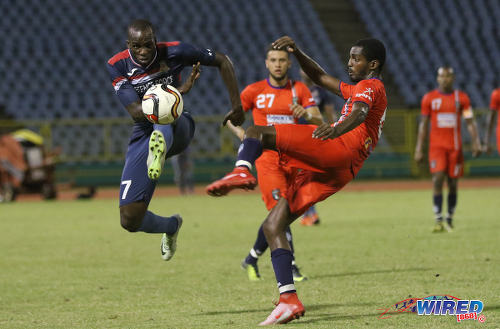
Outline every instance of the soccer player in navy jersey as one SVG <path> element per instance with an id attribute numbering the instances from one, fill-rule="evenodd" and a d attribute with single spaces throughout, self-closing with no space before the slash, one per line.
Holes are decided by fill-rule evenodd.
<path id="1" fill-rule="evenodd" d="M 167 261 L 175 254 L 177 236 L 183 220 L 178 214 L 169 217 L 162 217 L 147 210 L 166 157 L 178 154 L 188 146 L 194 134 L 195 124 L 190 114 L 185 110 L 173 124 L 165 125 L 153 124 L 147 121 L 142 111 L 141 99 L 150 86 L 154 84 L 168 84 L 178 88 L 182 95 L 187 93 L 199 75 L 199 65 L 214 66 L 218 68 L 229 94 L 232 108 L 225 116 L 223 124 L 230 120 L 238 126 L 244 122 L 244 113 L 242 109 L 237 82 L 232 64 L 227 56 L 209 49 L 195 47 L 187 43 L 179 42 L 157 42 L 153 26 L 149 21 L 140 19 L 132 22 L 128 27 L 127 49 L 118 53 L 108 61 L 107 66 L 116 94 L 133 119 L 134 125 L 127 152 L 121 179 L 120 200 L 120 219 L 122 227 L 130 232 L 163 233 L 161 245 L 162 258 Z M 194 66 L 191 74 L 182 86 L 180 75 L 183 67 Z"/>

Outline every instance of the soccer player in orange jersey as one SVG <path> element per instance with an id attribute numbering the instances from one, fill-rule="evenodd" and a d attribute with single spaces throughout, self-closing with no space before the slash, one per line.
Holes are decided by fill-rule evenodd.
<path id="1" fill-rule="evenodd" d="M 500 156 L 500 116 L 497 115 L 497 112 L 500 111 L 500 87 L 492 91 L 490 105 L 490 111 L 487 122 L 487 126 L 483 149 L 487 153 L 491 153 L 490 139 L 495 123 L 495 118 L 498 117 L 497 124 L 496 132 L 497 150 Z"/>
<path id="2" fill-rule="evenodd" d="M 327 123 L 332 124 L 337 120 L 337 116 L 335 112 L 335 108 L 330 96 L 329 93 L 322 88 L 314 84 L 308 76 L 300 69 L 300 74 L 302 82 L 306 85 L 311 92 L 313 98 L 321 113 L 325 118 Z M 300 224 L 306 226 L 320 225 L 320 219 L 316 209 L 315 205 L 313 205 L 303 214 L 300 220 Z"/>
<path id="3" fill-rule="evenodd" d="M 454 89 L 454 72 L 451 67 L 443 66 L 438 69 L 437 76 L 438 88 L 424 95 L 421 104 L 421 120 L 419 126 L 416 148 L 414 157 L 417 162 L 423 161 L 423 145 L 428 131 L 429 121 L 431 125 L 430 132 L 429 159 L 430 170 L 432 174 L 433 188 L 433 209 L 437 220 L 433 232 L 451 231 L 453 227 L 452 219 L 457 203 L 457 179 L 463 175 L 463 167 L 464 161 L 462 149 L 461 126 L 461 116 L 465 119 L 472 141 L 473 156 L 479 155 L 481 149 L 479 137 L 468 95 L 464 92 Z M 441 214 L 443 199 L 443 184 L 446 177 L 448 188 L 448 211 L 446 219 L 446 225 L 443 224 L 443 218 Z"/>
<path id="4" fill-rule="evenodd" d="M 241 100 L 244 111 L 252 111 L 254 124 L 264 126 L 298 123 L 299 118 L 305 120 L 311 124 L 319 125 L 323 122 L 322 117 L 309 90 L 303 82 L 290 80 L 287 73 L 292 64 L 288 52 L 284 50 L 276 50 L 272 46 L 267 49 L 265 64 L 269 74 L 267 79 L 256 82 L 247 86 L 241 93 Z M 265 150 L 255 163 L 262 197 L 267 209 L 271 210 L 277 203 L 278 199 L 287 193 L 287 181 L 293 174 L 293 169 L 281 164 L 278 153 L 274 150 Z M 248 278 L 253 281 L 261 279 L 257 263 L 259 257 L 264 253 L 268 246 L 261 224 L 255 243 L 242 264 L 243 269 L 247 271 Z M 306 279 L 293 260 L 292 266 L 294 281 L 302 281 Z M 243 140 L 244 130 L 229 123 L 229 128 L 239 137 Z M 287 237 L 293 251 L 292 235 L 291 230 L 287 226 Z"/>
<path id="5" fill-rule="evenodd" d="M 354 178 L 377 143 L 380 136 L 385 117 L 387 101 L 384 85 L 380 78 L 381 70 L 385 61 L 385 46 L 377 39 L 363 39 L 355 43 L 351 49 L 348 64 L 348 74 L 355 84 L 351 85 L 343 82 L 329 75 L 313 60 L 300 49 L 290 37 L 285 36 L 275 41 L 272 45 L 277 49 L 284 49 L 294 54 L 302 68 L 313 82 L 338 95 L 346 100 L 341 117 L 333 124 L 309 125 L 291 124 L 268 126 L 253 126 L 248 128 L 239 151 L 235 170 L 207 187 L 207 193 L 213 196 L 221 196 L 236 188 L 252 188 L 257 184 L 249 169 L 265 148 L 278 151 L 279 161 L 291 168 L 299 168 L 287 182 L 287 194 L 281 197 L 264 222 L 263 229 L 271 250 L 271 258 L 280 294 L 279 303 L 262 325 L 286 323 L 303 315 L 305 310 L 296 293 L 292 275 L 292 255 L 290 246 L 286 238 L 286 228 L 312 205 L 327 198 L 338 191 Z"/>

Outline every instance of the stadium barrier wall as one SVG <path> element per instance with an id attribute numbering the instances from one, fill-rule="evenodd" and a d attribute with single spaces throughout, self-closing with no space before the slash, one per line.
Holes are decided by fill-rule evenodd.
<path id="1" fill-rule="evenodd" d="M 119 184 L 124 157 L 132 124 L 129 118 L 91 118 L 82 119 L 31 120 L 20 122 L 0 120 L 0 131 L 11 131 L 22 128 L 28 128 L 42 135 L 47 148 L 62 147 L 62 152 L 59 158 L 56 172 L 58 182 L 70 182 L 80 186 L 95 185 L 110 185 Z M 421 178 L 429 176 L 427 164 L 418 165 L 412 160 L 417 134 L 419 110 L 393 110 L 388 112 L 382 136 L 374 152 L 365 163 L 357 178 L 366 179 L 393 178 Z M 232 168 L 239 141 L 228 129 L 221 127 L 222 116 L 194 116 L 197 123 L 195 137 L 191 146 L 191 153 L 195 166 L 195 182 L 204 183 L 220 177 Z M 476 159 L 472 158 L 466 130 L 463 126 L 464 149 L 466 161 L 465 170 L 466 176 L 500 176 L 500 159 L 497 154 L 491 155 L 484 155 Z M 483 135 L 487 110 L 475 110 L 480 133 Z M 159 183 L 173 183 L 173 169 L 167 162 L 164 173 Z"/>

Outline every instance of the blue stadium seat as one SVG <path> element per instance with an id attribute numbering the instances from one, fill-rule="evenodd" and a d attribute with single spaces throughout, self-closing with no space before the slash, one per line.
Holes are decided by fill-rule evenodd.
<path id="1" fill-rule="evenodd" d="M 375 36 L 385 41 L 389 57 L 388 68 L 394 76 L 408 105 L 417 105 L 426 88 L 414 88 L 414 79 L 407 76 L 418 76 L 420 70 L 430 70 L 432 74 L 423 74 L 419 83 L 425 86 L 435 86 L 435 70 L 439 65 L 448 64 L 455 68 L 458 86 L 465 86 L 465 91 L 469 93 L 474 104 L 479 107 L 487 107 L 491 91 L 500 81 L 500 28 L 498 19 L 500 12 L 500 0 L 444 0 L 440 1 L 428 0 L 403 1 L 397 0 L 355 0 L 354 3 L 369 31 Z M 393 61 L 399 65 L 391 65 L 389 61 Z M 420 94 L 415 97 L 415 90 Z"/>

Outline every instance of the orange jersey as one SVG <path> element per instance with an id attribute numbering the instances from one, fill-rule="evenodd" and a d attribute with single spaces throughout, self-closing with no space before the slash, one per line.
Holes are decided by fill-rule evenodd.
<path id="1" fill-rule="evenodd" d="M 498 89 L 493 90 L 492 94 L 491 94 L 490 109 L 495 111 L 500 112 L 500 88 L 496 88 Z M 497 125 L 496 129 L 497 143 L 497 147 L 499 151 L 499 155 L 500 153 L 500 114 L 497 114 Z"/>
<path id="2" fill-rule="evenodd" d="M 343 97 L 347 100 L 342 112 L 342 116 L 338 122 L 343 120 L 351 114 L 354 102 L 360 101 L 366 103 L 369 107 L 368 114 L 363 123 L 354 129 L 337 138 L 324 140 L 312 138 L 312 133 L 316 127 L 312 125 L 276 125 L 276 146 L 279 151 L 280 162 L 290 168 L 300 168 L 304 170 L 293 172 L 287 186 L 286 197 L 292 214 L 300 215 L 312 205 L 339 191 L 355 176 L 379 139 L 385 116 L 387 104 L 387 99 L 384 86 L 381 80 L 377 79 L 360 80 L 356 85 L 351 85 L 341 82 L 340 87 Z"/>
<path id="3" fill-rule="evenodd" d="M 343 82 L 340 83 L 340 88 L 342 95 L 346 102 L 342 109 L 341 116 L 334 126 L 341 122 L 350 115 L 354 102 L 361 102 L 366 103 L 369 107 L 369 112 L 364 122 L 354 129 L 339 137 L 349 148 L 358 150 L 362 156 L 362 160 L 366 159 L 376 145 L 381 134 L 385 118 L 387 106 L 387 99 L 384 84 L 380 79 L 373 78 L 373 79 L 362 80 L 355 85 L 350 85 Z"/>
<path id="4" fill-rule="evenodd" d="M 306 108 L 316 105 L 308 88 L 302 82 L 289 80 L 284 87 L 277 87 L 271 86 L 268 79 L 248 85 L 241 93 L 242 108 L 246 111 L 252 110 L 253 119 L 255 125 L 268 126 L 279 124 L 293 124 L 299 121 L 294 117 L 290 107 L 293 103 L 292 82 L 294 87 L 297 99 L 297 103 Z"/>
<path id="5" fill-rule="evenodd" d="M 437 88 L 424 95 L 421 104 L 421 115 L 430 116 L 431 123 L 430 134 L 430 148 L 440 147 L 439 148 L 460 150 L 462 146 L 461 131 L 461 116 L 472 118 L 472 111 L 468 95 L 464 92 L 456 90 L 452 93 L 447 94 L 440 92 Z"/>
<path id="6" fill-rule="evenodd" d="M 241 92 L 242 107 L 246 111 L 252 110 L 254 124 L 266 126 L 273 125 L 297 123 L 298 120 L 293 116 L 290 106 L 293 102 L 292 82 L 294 87 L 297 103 L 306 108 L 316 105 L 308 88 L 301 82 L 294 82 L 289 80 L 283 88 L 271 86 L 268 79 L 251 84 Z M 286 184 L 287 178 L 290 174 L 290 169 L 283 167 L 279 162 L 279 156 L 277 152 L 272 150 L 264 150 L 263 154 L 257 159 L 255 163 L 257 170 L 258 178 L 263 200 L 268 210 L 272 209 L 276 204 L 279 197 L 285 195 L 287 188 Z"/>

